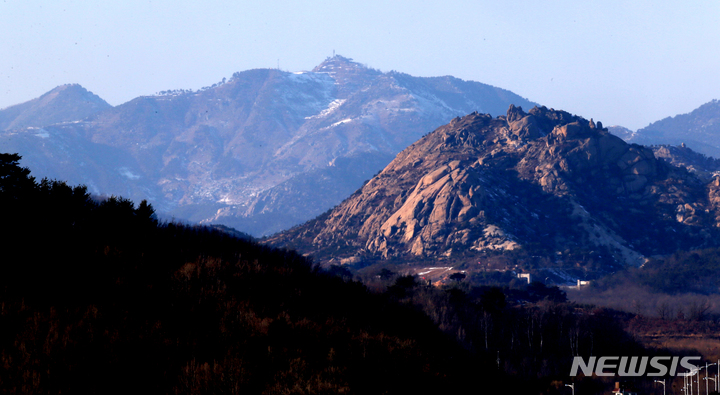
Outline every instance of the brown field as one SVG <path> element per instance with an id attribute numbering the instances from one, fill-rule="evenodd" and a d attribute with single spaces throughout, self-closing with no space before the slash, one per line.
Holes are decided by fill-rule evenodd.
<path id="1" fill-rule="evenodd" d="M 646 347 L 658 348 L 687 353 L 692 353 L 696 351 L 703 357 L 703 360 L 712 361 L 720 360 L 720 340 L 717 336 L 699 335 L 690 335 L 686 336 L 655 336 L 637 337 Z"/>

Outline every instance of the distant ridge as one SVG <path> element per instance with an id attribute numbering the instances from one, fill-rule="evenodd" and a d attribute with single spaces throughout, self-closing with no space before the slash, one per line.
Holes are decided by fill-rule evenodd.
<path id="1" fill-rule="evenodd" d="M 14 129 L 28 127 L 39 127 L 64 122 L 79 121 L 97 112 L 113 107 L 96 95 L 77 84 L 65 84 L 57 87 L 36 99 L 0 110 L 0 130 Z"/>
<path id="2" fill-rule="evenodd" d="M 716 99 L 702 105 L 690 113 L 677 115 L 673 117 L 668 117 L 653 123 L 644 128 L 638 130 L 629 141 L 640 144 L 651 145 L 667 144 L 676 146 L 683 144 L 697 152 L 720 159 L 720 102 Z"/>
<path id="3" fill-rule="evenodd" d="M 51 113 L 47 108 L 22 122 L 14 121 L 12 129 L 0 135 L 0 150 L 20 152 L 24 164 L 40 177 L 49 176 L 84 184 L 101 193 L 122 195 L 137 201 L 148 198 L 160 213 L 170 217 L 206 223 L 220 223 L 257 236 L 270 234 L 310 219 L 337 204 L 389 163 L 396 154 L 426 133 L 456 117 L 474 111 L 502 114 L 510 104 L 532 107 L 533 103 L 509 91 L 484 84 L 450 77 L 419 78 L 396 72 L 382 73 L 340 55 L 327 59 L 311 71 L 291 73 L 273 69 L 256 69 L 236 73 L 229 79 L 198 91 L 166 91 L 159 95 L 140 97 L 112 108 L 88 99 L 86 103 L 105 108 L 89 115 L 67 112 L 63 119 L 46 116 Z M 41 125 L 42 131 L 25 128 Z M 94 154 L 100 149 L 107 152 L 102 155 Z"/>

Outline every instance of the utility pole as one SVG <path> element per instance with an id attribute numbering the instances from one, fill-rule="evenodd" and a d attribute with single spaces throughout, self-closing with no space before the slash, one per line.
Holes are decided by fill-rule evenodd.
<path id="1" fill-rule="evenodd" d="M 659 383 L 663 385 L 663 395 L 667 394 L 665 392 L 665 379 L 661 380 L 654 380 L 654 382 Z"/>
<path id="2" fill-rule="evenodd" d="M 704 379 L 706 380 L 706 394 L 708 389 L 707 382 L 707 380 L 713 380 L 714 384 L 714 388 L 716 385 L 716 378 L 711 377 L 707 377 L 707 375 Z"/>
<path id="3" fill-rule="evenodd" d="M 689 374 L 688 379 L 688 387 L 690 391 L 690 395 L 694 394 L 693 393 L 693 383 L 692 381 L 695 374 L 695 370 L 693 370 L 688 373 Z"/>
<path id="4" fill-rule="evenodd" d="M 715 363 L 709 364 L 709 366 L 707 362 L 706 363 L 706 374 L 705 378 L 706 386 L 706 395 L 710 394 L 709 393 L 708 388 L 708 382 L 707 378 L 709 374 L 709 372 L 708 367 L 711 366 L 715 365 Z"/>
<path id="5" fill-rule="evenodd" d="M 697 381 L 697 394 L 700 395 L 701 395 L 700 384 L 700 377 L 701 377 L 700 373 L 703 368 L 701 365 L 699 369 L 698 368 Z"/>
<path id="6" fill-rule="evenodd" d="M 689 389 L 689 393 L 692 394 L 692 375 L 688 376 L 686 376 L 687 382 L 687 384 L 686 384 Z"/>

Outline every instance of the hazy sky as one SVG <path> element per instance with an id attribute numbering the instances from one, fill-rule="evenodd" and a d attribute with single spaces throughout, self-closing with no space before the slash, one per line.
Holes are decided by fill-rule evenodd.
<path id="1" fill-rule="evenodd" d="M 417 76 L 451 75 L 508 89 L 535 102 L 597 120 L 636 129 L 667 116 L 688 112 L 720 95 L 720 1 L 480 1 L 386 1 L 241 1 L 125 0 L 121 1 L 21 0 L 0 0 L 0 108 L 30 100 L 63 83 L 78 83 L 114 105 L 145 95 L 168 89 L 199 89 L 245 69 L 278 67 L 290 71 L 310 70 L 334 52 L 382 71 L 396 70 Z"/>

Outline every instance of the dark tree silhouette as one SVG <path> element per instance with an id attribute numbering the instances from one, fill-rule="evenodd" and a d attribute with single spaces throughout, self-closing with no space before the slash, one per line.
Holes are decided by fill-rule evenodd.
<path id="1" fill-rule="evenodd" d="M 451 274 L 449 277 L 450 279 L 458 282 L 461 281 L 467 277 L 467 276 L 465 273 L 458 272 Z"/>

